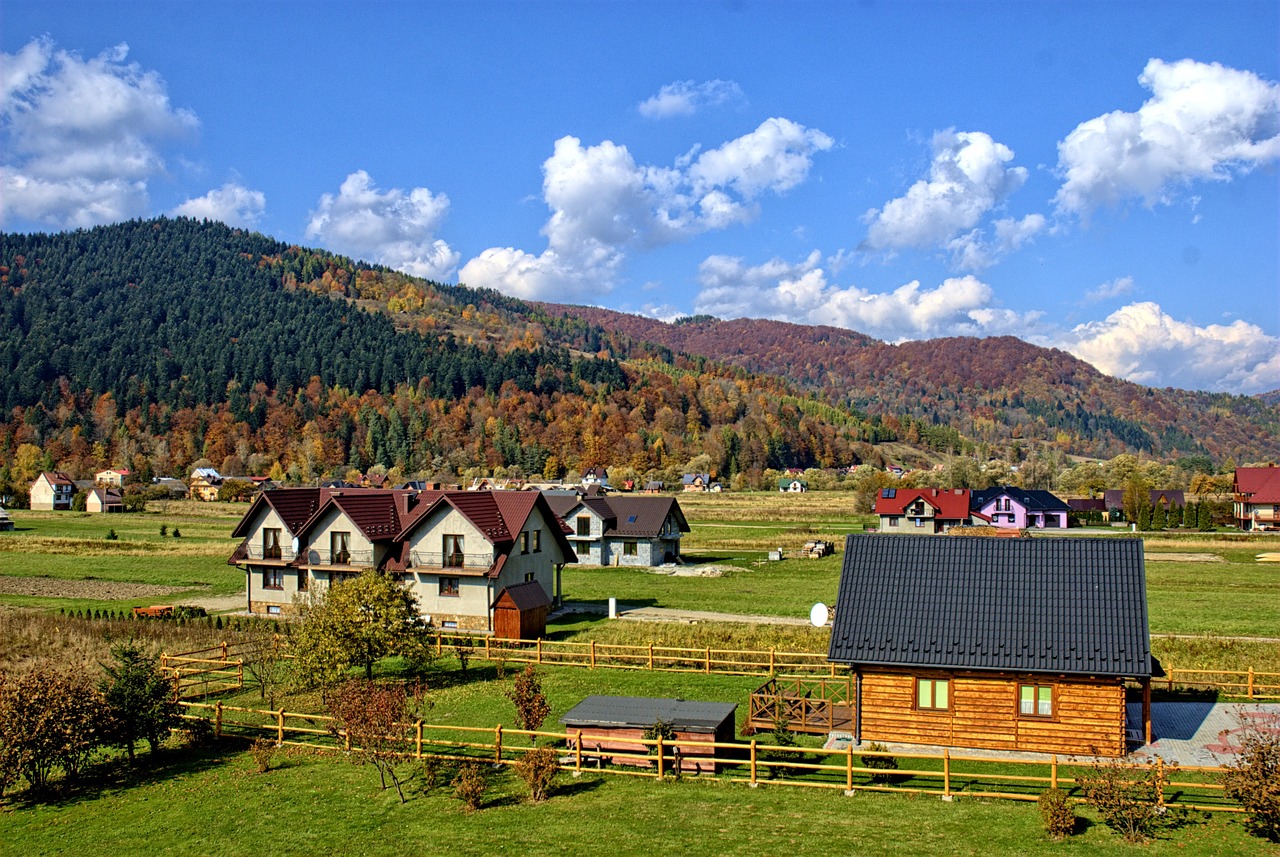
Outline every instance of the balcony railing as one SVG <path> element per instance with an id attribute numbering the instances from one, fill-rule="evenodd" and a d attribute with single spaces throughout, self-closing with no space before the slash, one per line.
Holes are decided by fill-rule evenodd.
<path id="1" fill-rule="evenodd" d="M 494 560 L 491 554 L 446 554 L 442 552 L 422 551 L 411 551 L 411 565 L 416 568 L 459 568 L 477 570 L 488 570 L 493 564 Z"/>
<path id="2" fill-rule="evenodd" d="M 314 565 L 334 565 L 367 567 L 373 565 L 373 550 L 351 550 L 341 551 L 319 550 L 308 550 L 308 563 Z"/>
<path id="3" fill-rule="evenodd" d="M 264 547 L 261 545 L 252 545 L 248 547 L 248 558 L 254 560 L 272 560 L 288 562 L 294 560 L 296 555 L 290 546 L 281 546 L 270 548 Z"/>

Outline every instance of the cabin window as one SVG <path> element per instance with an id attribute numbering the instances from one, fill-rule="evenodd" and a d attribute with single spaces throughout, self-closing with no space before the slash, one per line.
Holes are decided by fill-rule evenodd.
<path id="1" fill-rule="evenodd" d="M 459 577 L 447 577 L 443 576 L 439 578 L 439 596 L 459 596 Z"/>
<path id="2" fill-rule="evenodd" d="M 331 533 L 331 563 L 345 565 L 350 563 L 350 532 L 335 531 Z"/>
<path id="3" fill-rule="evenodd" d="M 532 531 L 532 548 L 534 553 L 541 552 L 541 529 Z"/>
<path id="4" fill-rule="evenodd" d="M 1036 685 L 1024 684 L 1019 686 L 1019 714 L 1023 716 L 1046 717 L 1052 717 L 1054 713 L 1053 700 L 1053 688 L 1049 685 Z"/>
<path id="5" fill-rule="evenodd" d="M 916 678 L 916 707 L 920 710 L 949 710 L 949 679 L 938 679 Z"/>
<path id="6" fill-rule="evenodd" d="M 264 528 L 263 533 L 263 559 L 282 559 L 282 552 L 280 544 L 280 528 Z"/>
<path id="7" fill-rule="evenodd" d="M 283 589 L 283 570 L 279 568 L 263 569 L 263 589 Z"/>
<path id="8" fill-rule="evenodd" d="M 521 554 L 528 554 L 530 550 L 530 535 L 528 531 L 522 531 L 520 537 L 520 550 Z"/>
<path id="9" fill-rule="evenodd" d="M 580 516 L 576 519 L 577 529 L 577 535 L 580 537 L 589 537 L 591 533 L 591 520 L 590 516 Z"/>
<path id="10" fill-rule="evenodd" d="M 634 557 L 638 556 L 638 544 L 634 541 L 627 541 L 623 543 L 623 556 L 630 557 Z"/>
<path id="11" fill-rule="evenodd" d="M 443 566 L 449 568 L 462 567 L 465 561 L 464 542 L 464 536 L 460 535 L 447 534 L 443 536 Z"/>

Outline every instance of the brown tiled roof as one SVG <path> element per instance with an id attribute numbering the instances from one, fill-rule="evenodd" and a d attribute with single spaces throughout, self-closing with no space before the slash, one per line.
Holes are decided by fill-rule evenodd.
<path id="1" fill-rule="evenodd" d="M 64 472 L 58 471 L 52 472 L 42 472 L 42 474 L 51 485 L 75 486 L 74 481 L 67 475 Z"/>
<path id="2" fill-rule="evenodd" d="M 233 537 L 244 537 L 249 535 L 248 524 L 262 505 L 269 505 L 277 514 L 291 533 L 296 535 L 302 526 L 316 511 L 320 505 L 332 492 L 327 489 L 311 488 L 290 488 L 262 492 L 254 500 L 232 533 Z"/>

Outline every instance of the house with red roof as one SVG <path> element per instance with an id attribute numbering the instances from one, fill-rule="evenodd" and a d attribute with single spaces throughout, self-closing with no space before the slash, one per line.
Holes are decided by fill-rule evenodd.
<path id="1" fill-rule="evenodd" d="M 1243 530 L 1264 531 L 1280 531 L 1280 468 L 1273 464 L 1265 467 L 1245 467 L 1236 469 L 1233 487 L 1233 515 L 1238 526 Z"/>
<path id="2" fill-rule="evenodd" d="M 508 588 L 521 587 L 518 598 L 506 598 L 543 615 L 561 596 L 560 573 L 565 563 L 577 561 L 564 528 L 540 493 L 295 488 L 261 492 L 232 534 L 244 540 L 228 562 L 246 569 L 249 612 L 271 615 L 291 612 L 297 599 L 312 596 L 370 569 L 396 576 L 414 593 L 423 616 L 439 629 L 494 633 L 494 608 Z M 536 583 L 541 595 L 524 585 Z"/>
<path id="3" fill-rule="evenodd" d="M 53 472 L 42 472 L 31 485 L 29 489 L 29 502 L 31 510 L 71 510 L 76 487 L 74 481 L 66 474 L 59 471 Z"/>
<path id="4" fill-rule="evenodd" d="M 883 488 L 877 496 L 874 509 L 880 520 L 879 532 L 891 533 L 940 534 L 955 526 L 972 526 L 992 523 L 990 518 L 970 508 L 971 493 L 968 489 L 915 488 Z"/>

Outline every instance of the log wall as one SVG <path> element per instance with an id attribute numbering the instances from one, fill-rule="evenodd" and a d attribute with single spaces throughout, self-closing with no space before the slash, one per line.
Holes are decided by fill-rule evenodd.
<path id="1" fill-rule="evenodd" d="M 1019 676 L 1011 674 L 967 672 L 951 673 L 949 710 L 917 710 L 915 677 L 946 678 L 945 673 L 887 672 L 864 672 L 862 688 L 862 738 L 866 740 L 1064 754 L 1118 756 L 1125 754 L 1125 693 L 1121 679 L 1053 676 Z M 1023 683 L 1054 686 L 1054 715 L 1048 718 L 1019 715 L 1018 688 Z"/>

